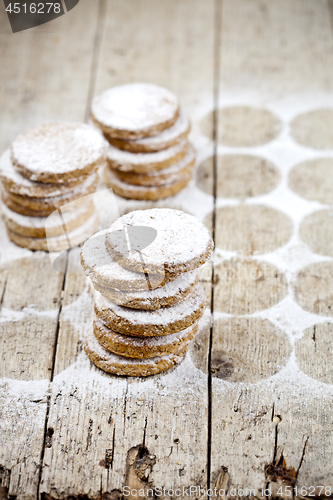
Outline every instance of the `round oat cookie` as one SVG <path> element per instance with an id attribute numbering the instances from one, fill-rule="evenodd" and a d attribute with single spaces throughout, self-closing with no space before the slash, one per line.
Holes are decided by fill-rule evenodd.
<path id="1" fill-rule="evenodd" d="M 198 281 L 198 272 L 195 270 L 180 275 L 180 276 L 173 281 L 168 282 L 164 286 L 152 290 L 132 292 L 115 290 L 101 285 L 94 281 L 93 282 L 94 288 L 98 291 L 107 299 L 119 305 L 125 306 L 133 309 L 152 310 L 158 309 L 162 307 L 169 307 L 181 303 L 189 294 L 193 293 Z"/>
<path id="2" fill-rule="evenodd" d="M 96 318 L 94 322 L 94 335 L 102 347 L 109 351 L 119 355 L 131 358 L 151 358 L 157 356 L 163 356 L 177 352 L 181 348 L 187 346 L 194 337 L 198 330 L 198 322 L 184 330 L 160 337 L 133 337 L 124 335 L 114 332 L 105 326 L 101 321 Z"/>
<path id="3" fill-rule="evenodd" d="M 45 211 L 50 210 L 51 212 L 64 206 L 64 205 L 86 196 L 95 192 L 98 184 L 98 174 L 94 173 L 93 175 L 87 177 L 85 181 L 81 184 L 76 186 L 71 190 L 66 193 L 56 197 L 38 198 L 18 195 L 10 192 L 7 192 L 8 197 L 15 203 L 26 208 L 37 211 Z"/>
<path id="4" fill-rule="evenodd" d="M 15 202 L 10 198 L 8 193 L 3 189 L 1 189 L 1 199 L 3 203 L 3 205 L 7 206 L 10 210 L 22 215 L 26 216 L 37 217 L 46 217 L 50 215 L 54 210 L 55 209 L 42 210 L 38 211 L 30 209 Z"/>
<path id="5" fill-rule="evenodd" d="M 93 120 L 102 131 L 112 137 L 122 139 L 138 139 L 153 136 L 172 126 L 176 121 L 179 115 L 179 103 L 177 97 L 171 92 L 164 88 L 153 84 L 145 83 L 131 83 L 114 87 L 107 90 L 93 99 L 91 112 Z"/>
<path id="6" fill-rule="evenodd" d="M 88 176 L 77 177 L 69 182 L 61 184 L 36 182 L 22 176 L 16 169 L 12 163 L 10 150 L 9 149 L 0 157 L 0 179 L 5 189 L 9 192 L 18 195 L 39 198 L 44 198 L 61 196 L 73 190 L 73 188 L 79 184 L 81 185 L 86 181 Z M 96 167 L 92 173 L 97 169 L 97 165 Z"/>
<path id="7" fill-rule="evenodd" d="M 81 250 L 81 264 L 86 274 L 92 281 L 95 286 L 99 286 L 110 288 L 116 291 L 125 292 L 133 292 L 149 290 L 164 286 L 168 281 L 174 278 L 161 275 L 147 274 L 129 271 L 121 266 L 115 261 L 112 258 L 105 246 L 105 235 L 108 230 L 103 230 L 94 235 L 95 236 L 86 241 Z"/>
<path id="8" fill-rule="evenodd" d="M 178 162 L 162 170 L 141 174 L 130 172 L 123 172 L 119 170 L 114 170 L 113 173 L 122 181 L 130 184 L 149 187 L 152 186 L 161 186 L 165 184 L 169 184 L 174 183 L 185 177 L 192 174 L 193 168 L 195 164 L 195 153 L 194 149 L 191 145 L 185 157 Z"/>
<path id="9" fill-rule="evenodd" d="M 160 186 L 139 186 L 125 182 L 118 178 L 115 172 L 107 167 L 103 170 L 103 178 L 104 182 L 108 187 L 113 189 L 114 193 L 124 198 L 140 200 L 157 200 L 166 198 L 175 195 L 187 186 L 193 176 L 191 171 L 185 175 L 184 175 L 177 181 L 172 183 L 164 184 Z"/>
<path id="10" fill-rule="evenodd" d="M 33 250 L 39 250 L 53 252 L 58 252 L 72 248 L 81 244 L 94 234 L 98 230 L 99 222 L 98 216 L 95 212 L 83 225 L 72 231 L 65 234 L 48 238 L 35 238 L 22 236 L 12 231 L 7 227 L 7 232 L 10 239 L 19 246 Z"/>
<path id="11" fill-rule="evenodd" d="M 25 216 L 36 217 L 47 217 L 52 214 L 55 210 L 59 210 L 51 206 L 48 210 L 34 210 L 27 207 L 21 205 L 13 201 L 4 190 L 1 190 L 1 199 L 4 205 L 5 205 L 12 211 Z M 85 197 L 79 198 L 71 202 L 60 207 L 62 212 L 70 211 L 75 208 L 77 208 L 86 203 L 86 199 Z"/>
<path id="12" fill-rule="evenodd" d="M 94 211 L 94 203 L 90 200 L 84 204 L 71 210 L 62 213 L 62 220 L 58 212 L 52 217 L 34 217 L 21 215 L 9 209 L 6 205 L 2 204 L 2 217 L 8 229 L 19 235 L 34 238 L 44 238 L 62 235 L 64 231 L 63 224 L 64 224 L 68 232 L 75 230 L 91 217 Z"/>
<path id="13" fill-rule="evenodd" d="M 107 163 L 110 168 L 123 172 L 136 173 L 140 174 L 147 173 L 154 171 L 162 170 L 178 162 L 187 155 L 189 148 L 189 142 L 186 140 L 175 146 L 169 148 L 162 151 L 151 153 L 132 153 L 127 151 L 123 151 L 110 145 L 107 150 Z"/>
<path id="14" fill-rule="evenodd" d="M 57 122 L 35 127 L 18 136 L 12 144 L 12 161 L 19 173 L 33 181 L 48 183 L 64 183 L 91 173 L 96 167 L 105 161 L 105 140 L 99 132 L 86 124 L 73 122 Z"/>
<path id="15" fill-rule="evenodd" d="M 181 303 L 171 307 L 166 307 L 151 311 L 132 309 L 118 305 L 108 300 L 95 290 L 95 311 L 96 315 L 101 322 L 111 330 L 125 335 L 150 337 L 157 336 L 166 335 L 183 330 L 191 326 L 201 318 L 204 313 L 206 305 L 206 297 L 200 284 L 198 285 L 192 294 L 188 295 Z"/>
<path id="16" fill-rule="evenodd" d="M 105 138 L 116 148 L 134 153 L 150 153 L 160 151 L 176 145 L 186 139 L 190 131 L 190 123 L 188 117 L 181 108 L 178 119 L 171 127 L 164 130 L 157 135 L 141 139 L 133 140 L 128 139 L 126 140 L 114 138 L 105 134 Z"/>
<path id="17" fill-rule="evenodd" d="M 112 353 L 103 348 L 96 339 L 92 330 L 91 329 L 86 337 L 84 347 L 85 352 L 91 361 L 99 368 L 107 372 L 115 375 L 143 377 L 160 373 L 165 371 L 177 364 L 181 362 L 185 354 L 187 345 L 182 345 L 178 352 L 164 356 L 158 356 L 151 358 L 140 359 L 136 358 L 129 358 Z"/>
<path id="18" fill-rule="evenodd" d="M 210 259 L 213 248 L 213 243 L 208 230 L 197 218 L 181 211 L 165 208 L 153 208 L 155 209 L 141 210 L 131 212 L 121 217 L 111 225 L 105 239 L 107 249 L 112 256 L 119 264 L 128 269 L 140 272 L 143 264 L 146 271 L 153 273 L 165 272 L 165 275 L 186 272 L 198 268 Z M 152 228 L 157 232 L 154 241 L 140 251 L 134 251 L 129 252 L 124 243 L 124 234 L 126 227 L 141 227 L 139 226 Z M 138 246 L 145 246 L 146 231 L 141 231 L 132 242 L 133 251 Z"/>

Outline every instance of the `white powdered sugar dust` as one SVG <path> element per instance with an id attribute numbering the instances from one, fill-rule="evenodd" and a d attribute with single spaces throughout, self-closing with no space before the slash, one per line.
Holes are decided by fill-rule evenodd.
<path id="1" fill-rule="evenodd" d="M 57 122 L 44 125 L 30 129 L 16 137 L 12 144 L 12 159 L 15 164 L 21 165 L 27 169 L 32 173 L 31 180 L 36 180 L 33 176 L 43 173 L 60 174 L 80 170 L 101 160 L 105 151 L 105 141 L 99 132 L 93 128 L 85 124 L 72 122 Z"/>
<path id="2" fill-rule="evenodd" d="M 272 252 L 253 256 L 255 261 L 272 263 L 284 274 L 290 283 L 288 295 L 273 307 L 249 316 L 266 318 L 283 331 L 292 345 L 301 338 L 305 329 L 315 324 L 333 320 L 332 319 L 306 312 L 295 301 L 292 285 L 299 270 L 312 262 L 333 261 L 330 257 L 316 255 L 299 238 L 298 233 L 300 222 L 308 215 L 319 209 L 329 207 L 318 202 L 311 202 L 300 197 L 289 188 L 287 180 L 290 170 L 298 163 L 316 158 L 325 157 L 333 158 L 332 151 L 319 151 L 296 144 L 290 136 L 289 129 L 289 122 L 300 113 L 323 107 L 333 107 L 333 98 L 329 96 L 295 96 L 268 104 L 263 102 L 260 96 L 245 95 L 225 95 L 220 102 L 220 107 L 245 105 L 254 108 L 268 108 L 277 115 L 282 123 L 282 131 L 278 137 L 265 145 L 248 148 L 232 148 L 219 145 L 217 149 L 218 154 L 251 154 L 271 161 L 277 168 L 281 176 L 280 184 L 272 191 L 266 195 L 249 198 L 242 202 L 248 205 L 258 204 L 274 208 L 286 214 L 293 223 L 293 234 L 288 243 Z M 53 385 L 65 391 L 77 386 L 82 391 L 93 387 L 96 392 L 104 393 L 115 399 L 122 397 L 126 390 L 134 397 L 142 395 L 147 398 L 165 397 L 176 392 L 180 395 L 192 392 L 197 399 L 207 390 L 207 375 L 197 368 L 188 352 L 181 364 L 160 375 L 149 377 L 143 380 L 136 378 L 132 380 L 106 374 L 92 365 L 84 353 L 80 353 L 72 365 L 54 378 Z M 276 375 L 254 383 L 232 383 L 213 377 L 213 389 L 217 397 L 232 393 L 236 399 L 244 388 L 249 387 L 260 392 L 260 401 L 269 404 L 281 394 L 289 394 L 305 405 L 315 399 L 323 399 L 331 398 L 333 394 L 333 386 L 313 379 L 305 374 L 299 368 L 293 350 L 287 363 Z M 212 196 L 202 191 L 193 179 L 186 189 L 169 200 L 161 200 L 157 203 L 130 201 L 116 197 L 120 213 L 125 213 L 138 208 L 146 208 L 170 206 L 196 216 L 200 221 L 204 221 L 213 209 L 214 201 Z M 17 247 L 8 240 L 2 222 L 0 222 L 1 236 L 1 258 L 5 261 L 32 254 L 28 251 Z M 211 140 L 199 132 L 199 127 L 194 123 L 193 139 L 198 149 L 198 163 L 210 158 L 213 150 Z M 76 328 L 81 328 L 83 323 L 85 332 L 92 328 L 92 319 L 83 318 L 82 324 L 76 324 L 81 306 L 75 309 L 74 304 L 72 309 L 68 308 L 63 312 Z M 215 251 L 215 263 L 240 255 L 235 252 L 229 252 L 217 247 Z M 239 199 L 216 199 L 216 207 L 235 205 L 241 204 Z M 13 381 L 12 394 L 23 394 L 25 381 Z M 93 300 L 87 289 L 82 300 L 83 309 L 92 306 Z M 202 105 L 201 115 L 197 114 L 198 121 L 211 110 Z M 37 386 L 45 381 L 36 381 L 36 393 L 38 393 Z M 207 319 L 210 313 L 206 311 Z M 17 393 L 17 385 L 20 389 Z"/>
<path id="3" fill-rule="evenodd" d="M 151 311 L 147 310 L 143 310 L 133 309 L 115 304 L 104 297 L 97 291 L 95 291 L 95 302 L 97 309 L 101 311 L 106 310 L 110 311 L 110 313 L 114 313 L 117 317 L 125 320 L 133 325 L 147 325 L 147 327 L 156 325 L 160 328 L 162 325 L 166 326 L 174 322 L 185 320 L 202 307 L 202 305 L 206 303 L 206 297 L 202 288 L 199 284 L 180 304 L 176 304 L 171 308 L 165 307 Z"/>
<path id="4" fill-rule="evenodd" d="M 153 84 L 139 83 L 121 85 L 107 90 L 99 96 L 95 97 L 92 104 L 92 115 L 102 124 L 116 129 L 132 131 L 139 129 L 144 129 L 171 120 L 176 113 L 179 107 L 178 99 L 173 93 L 162 87 Z"/>
<path id="5" fill-rule="evenodd" d="M 180 153 L 188 149 L 188 141 L 182 141 L 181 143 L 161 151 L 150 153 L 133 153 L 121 150 L 110 145 L 107 150 L 107 157 L 111 164 L 115 163 L 115 167 L 122 171 L 131 171 L 133 166 L 141 167 L 146 167 L 146 165 L 152 164 L 156 165 L 161 164 L 167 161 L 171 161 Z"/>
<path id="6" fill-rule="evenodd" d="M 117 239 L 113 243 L 112 232 L 120 230 L 125 226 L 143 226 L 151 228 L 156 231 L 156 238 L 147 247 L 142 249 L 140 255 L 134 254 L 127 260 L 140 264 L 141 255 L 147 268 L 151 265 L 159 269 L 163 263 L 165 268 L 190 265 L 196 259 L 201 259 L 208 260 L 212 249 L 212 243 L 210 235 L 206 227 L 194 217 L 180 211 L 169 209 L 152 209 L 148 210 L 139 210 L 123 216 L 111 226 L 109 235 L 106 235 L 106 243 L 107 247 L 114 249 L 115 253 L 122 251 Z"/>

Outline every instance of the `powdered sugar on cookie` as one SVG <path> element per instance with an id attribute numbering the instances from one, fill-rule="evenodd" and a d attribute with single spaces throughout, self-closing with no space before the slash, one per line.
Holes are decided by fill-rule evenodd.
<path id="1" fill-rule="evenodd" d="M 84 224 L 72 231 L 65 234 L 65 233 L 60 235 L 47 238 L 39 238 L 22 236 L 14 232 L 7 228 L 8 235 L 11 240 L 18 245 L 33 250 L 40 250 L 52 252 L 56 252 L 68 249 L 79 245 L 88 239 L 98 228 L 99 221 L 96 213 L 94 213 Z"/>
<path id="2" fill-rule="evenodd" d="M 146 186 L 131 184 L 120 179 L 115 173 L 115 171 L 106 167 L 103 172 L 103 177 L 104 181 L 108 187 L 112 188 L 116 195 L 131 199 L 144 200 L 154 200 L 163 199 L 173 195 L 185 188 L 190 181 L 192 176 L 192 170 L 185 174 L 180 174 L 177 180 L 174 180 L 175 176 L 173 176 L 173 182 L 169 182 L 154 186 Z"/>
<path id="3" fill-rule="evenodd" d="M 152 135 L 150 129 L 162 125 L 171 121 L 177 117 L 179 108 L 178 100 L 174 94 L 165 88 L 153 84 L 141 83 L 132 83 L 111 88 L 107 90 L 99 96 L 95 97 L 92 104 L 92 116 L 100 124 L 113 129 L 115 138 L 118 135 L 122 136 L 121 131 L 131 132 L 138 136 Z"/>
<path id="4" fill-rule="evenodd" d="M 48 124 L 30 129 L 16 138 L 12 145 L 12 161 L 24 175 L 34 181 L 45 182 L 60 182 L 69 175 L 78 176 L 88 173 L 95 164 L 102 161 L 105 150 L 105 141 L 100 133 L 88 125 L 74 122 L 63 123 L 59 122 Z"/>
<path id="5" fill-rule="evenodd" d="M 99 344 L 92 331 L 87 334 L 84 348 L 86 353 L 92 362 L 97 366 L 107 372 L 119 375 L 138 376 L 147 376 L 162 372 L 170 368 L 174 365 L 182 361 L 186 346 L 181 346 L 179 350 L 175 353 L 163 356 L 159 356 L 146 359 L 131 358 L 127 358 L 110 352 L 105 349 Z"/>
<path id="6" fill-rule="evenodd" d="M 181 274 L 178 278 L 173 281 L 168 282 L 162 287 L 151 290 L 132 292 L 122 292 L 128 301 L 135 300 L 147 300 L 147 301 L 156 299 L 172 297 L 177 294 L 186 290 L 192 285 L 196 283 L 198 279 L 198 275 L 197 270 Z"/>
<path id="7" fill-rule="evenodd" d="M 134 172 L 141 173 L 148 172 L 152 170 L 160 170 L 173 163 L 177 160 L 182 158 L 188 153 L 189 146 L 187 141 L 182 141 L 180 144 L 158 152 L 150 153 L 132 153 L 118 149 L 110 145 L 107 150 L 107 160 L 110 167 L 126 172 Z"/>
<path id="8" fill-rule="evenodd" d="M 2 214 L 5 220 L 9 220 L 23 227 L 40 229 L 44 228 L 48 229 L 52 229 L 63 224 L 58 215 L 58 210 L 55 215 L 51 214 L 50 216 L 46 217 L 35 217 L 22 215 L 15 212 L 11 210 L 3 203 L 1 207 Z M 92 201 L 87 201 L 87 202 L 63 213 L 63 219 L 66 225 L 67 224 L 74 220 L 78 218 L 87 211 L 92 204 Z"/>
<path id="9" fill-rule="evenodd" d="M 120 170 L 114 170 L 114 174 L 120 178 L 121 180 L 130 184 L 141 186 L 152 187 L 156 186 L 159 187 L 165 184 L 171 184 L 178 181 L 181 177 L 191 173 L 195 163 L 195 155 L 194 148 L 190 146 L 186 155 L 179 161 L 166 168 L 160 170 L 143 173 L 124 172 Z"/>
<path id="10" fill-rule="evenodd" d="M 164 327 L 184 321 L 184 328 L 191 325 L 185 325 L 195 311 L 201 310 L 206 303 L 206 298 L 202 288 L 199 284 L 191 295 L 190 295 L 181 303 L 169 308 L 162 308 L 153 311 L 139 310 L 132 309 L 118 305 L 104 298 L 99 292 L 95 291 L 95 308 L 100 319 L 105 314 L 110 314 L 110 318 L 124 320 L 129 327 L 133 328 L 133 336 L 137 327 L 141 325 L 148 329 L 154 327 L 162 333 L 159 334 L 164 334 Z"/>
<path id="11" fill-rule="evenodd" d="M 110 231 L 105 238 L 107 250 L 124 267 L 134 270 L 141 270 L 143 261 L 147 270 L 151 272 L 164 266 L 165 271 L 171 273 L 178 271 L 185 272 L 196 268 L 203 264 L 210 258 L 213 247 L 213 243 L 207 228 L 196 218 L 183 212 L 170 209 L 152 209 L 132 212 L 121 217 L 110 227 Z M 157 232 L 156 239 L 139 253 L 135 252 L 124 252 L 120 235 L 118 240 L 117 235 L 113 233 L 128 226 L 142 226 L 154 228 Z"/>
<path id="12" fill-rule="evenodd" d="M 115 141 L 114 145 L 120 149 L 139 153 L 140 152 L 154 152 L 166 149 L 176 144 L 186 137 L 190 130 L 190 123 L 188 118 L 184 111 L 181 109 L 178 119 L 172 126 L 164 130 L 160 133 L 154 136 L 144 138 L 135 140 L 116 140 L 110 139 L 111 144 Z"/>
<path id="13" fill-rule="evenodd" d="M 153 287 L 162 286 L 165 282 L 163 276 L 157 276 L 149 275 L 148 277 L 141 273 L 134 273 L 120 266 L 117 262 L 113 260 L 111 256 L 106 249 L 105 244 L 105 236 L 107 229 L 99 232 L 87 241 L 84 245 L 81 251 L 81 262 L 86 274 L 94 281 L 98 281 L 101 285 L 120 290 L 148 290 L 150 286 Z"/>
<path id="14" fill-rule="evenodd" d="M 11 150 L 9 149 L 1 156 L 0 163 L 0 178 L 5 188 L 11 193 L 23 196 L 43 198 L 62 196 L 72 191 L 77 184 L 82 184 L 86 181 L 86 177 L 79 177 L 75 179 L 74 183 L 63 184 L 49 183 L 41 183 L 33 181 L 21 175 L 14 166 L 11 159 Z"/>
<path id="15" fill-rule="evenodd" d="M 161 347 L 171 345 L 174 343 L 183 341 L 184 340 L 198 330 L 198 325 L 197 323 L 185 329 L 168 335 L 153 337 L 133 337 L 124 335 L 111 331 L 118 341 L 125 345 L 131 346 L 136 348 L 151 347 Z M 109 329 L 95 316 L 95 322 L 97 326 L 104 334 L 104 335 L 108 335 Z"/>

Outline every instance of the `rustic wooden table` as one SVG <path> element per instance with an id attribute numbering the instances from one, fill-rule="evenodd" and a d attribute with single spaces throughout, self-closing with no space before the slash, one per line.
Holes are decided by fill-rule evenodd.
<path id="1" fill-rule="evenodd" d="M 112 85 L 133 81 L 151 81 L 176 91 L 193 122 L 192 139 L 198 151 L 197 176 L 182 194 L 156 204 L 183 209 L 206 222 L 216 241 L 214 264 L 205 267 L 200 275 L 211 304 L 203 320 L 199 334 L 184 362 L 170 372 L 143 380 L 107 376 L 89 363 L 81 347 L 85 331 L 91 326 L 92 298 L 84 276 L 75 272 L 74 254 L 69 253 L 67 275 L 53 271 L 47 254 L 20 249 L 9 242 L 2 224 L 0 244 L 1 351 L 0 440 L 0 498 L 33 499 L 119 499 L 126 484 L 133 490 L 129 498 L 137 498 L 136 490 L 165 487 L 162 497 L 205 497 L 225 494 L 225 498 L 277 496 L 281 498 L 308 496 L 332 497 L 333 485 L 332 389 L 333 379 L 332 211 L 333 195 L 333 74 L 333 0 L 80 0 L 78 6 L 59 19 L 29 31 L 12 34 L 1 2 L 0 37 L 0 151 L 4 151 L 18 133 L 34 125 L 53 120 L 88 120 L 91 98 Z M 118 200 L 120 213 L 155 204 Z"/>

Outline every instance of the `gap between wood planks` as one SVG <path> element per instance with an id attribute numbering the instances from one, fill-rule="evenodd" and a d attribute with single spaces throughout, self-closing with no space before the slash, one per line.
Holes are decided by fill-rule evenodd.
<path id="1" fill-rule="evenodd" d="M 6 274 L 4 279 L 4 283 L 2 292 L 0 298 L 0 310 L 1 310 L 4 297 L 6 289 L 7 281 L 7 274 Z"/>
<path id="2" fill-rule="evenodd" d="M 220 53 L 221 37 L 222 15 L 222 8 L 223 0 L 215 0 L 215 12 L 214 35 L 214 87 L 213 91 L 214 99 L 213 128 L 213 204 L 212 227 L 212 236 L 215 246 L 216 216 L 217 181 L 217 145 L 218 123 L 219 83 L 220 85 Z M 207 489 L 210 489 L 211 475 L 211 449 L 212 427 L 212 387 L 211 360 L 214 324 L 214 289 L 215 269 L 214 256 L 213 254 L 211 285 L 211 319 L 209 345 L 208 362 L 208 432 L 207 455 Z"/>
<path id="3" fill-rule="evenodd" d="M 215 16 L 214 29 L 214 67 L 213 72 L 214 76 L 213 85 L 214 106 L 213 119 L 213 192 L 212 236 L 215 243 L 216 198 L 217 194 L 217 142 L 219 87 L 220 83 L 220 64 L 222 9 L 223 0 L 215 0 L 214 5 Z M 101 49 L 101 44 L 105 27 L 107 0 L 99 0 L 98 14 L 93 46 L 93 53 L 91 65 L 84 121 L 89 122 L 91 101 L 95 92 L 97 70 L 98 66 Z M 212 393 L 211 360 L 213 333 L 214 293 L 214 259 L 212 265 L 211 292 L 211 321 L 208 360 L 208 414 L 207 419 L 208 431 L 207 454 L 207 488 L 210 488 L 211 478 L 211 463 L 212 411 Z M 43 469 L 44 456 L 48 438 L 48 428 L 51 398 L 51 390 L 47 399 L 47 408 L 45 420 L 43 444 L 41 452 L 39 477 L 37 488 L 37 498 L 40 498 L 40 487 Z M 66 274 L 68 262 L 68 253 L 67 251 L 66 269 L 64 275 L 62 286 L 62 292 L 57 322 L 57 328 L 53 355 L 52 360 L 52 367 L 50 381 L 52 383 L 54 376 L 57 349 L 63 298 L 62 297 L 66 284 Z M 143 444 L 130 450 L 137 452 L 136 448 L 141 448 L 145 449 L 145 438 L 147 423 L 146 417 L 143 435 Z M 126 418 L 127 390 L 126 387 L 123 412 L 125 421 Z M 124 475 L 128 475 L 128 471 L 124 471 Z M 113 446 L 112 454 L 115 451 Z"/>
<path id="4" fill-rule="evenodd" d="M 90 75 L 84 121 L 88 122 L 90 114 L 90 107 L 95 88 L 96 75 L 101 46 L 101 42 L 105 23 L 106 1 L 108 0 L 99 0 L 99 4 L 94 41 L 93 51 Z M 59 333 L 60 325 L 60 318 L 62 309 L 63 295 L 65 289 L 68 263 L 68 252 L 67 250 L 66 262 L 63 280 L 59 311 L 58 310 L 57 327 L 55 339 L 54 350 L 52 360 L 52 366 L 50 379 L 50 383 L 53 382 Z M 47 399 L 47 406 L 44 429 L 43 446 L 41 451 L 40 466 L 37 490 L 37 498 L 40 498 L 40 486 L 42 475 L 44 458 L 48 435 L 48 426 L 51 397 L 51 392 L 50 389 Z M 1 307 L 2 300 L 1 299 L 0 305 Z"/>
<path id="5" fill-rule="evenodd" d="M 60 319 L 62 308 L 63 297 L 63 293 L 65 289 L 67 271 L 68 263 L 68 250 L 66 253 L 66 260 L 64 273 L 61 292 L 60 299 L 60 303 L 57 318 L 57 325 L 55 337 L 54 348 L 52 360 L 52 364 L 50 378 L 50 384 L 47 399 L 47 403 L 45 420 L 44 431 L 43 444 L 41 452 L 40 464 L 38 481 L 37 488 L 37 498 L 39 498 L 39 492 L 41 479 L 42 475 L 44 456 L 45 452 L 45 448 L 47 444 L 48 432 L 48 425 L 50 408 L 51 398 L 51 392 L 50 388 L 53 381 L 54 375 L 55 364 L 57 349 L 59 335 L 60 323 Z"/>
<path id="6" fill-rule="evenodd" d="M 107 0 L 99 0 L 98 19 L 97 17 L 96 30 L 94 40 L 93 54 L 92 59 L 87 99 L 85 115 L 85 122 L 88 122 L 90 117 L 90 110 L 91 102 L 93 98 L 95 91 L 96 77 L 98 65 L 99 58 L 101 50 L 101 44 L 105 27 L 106 13 L 106 8 Z"/>

